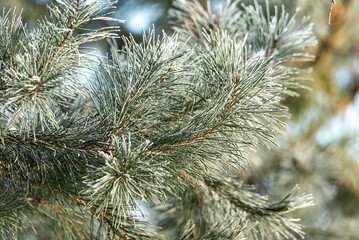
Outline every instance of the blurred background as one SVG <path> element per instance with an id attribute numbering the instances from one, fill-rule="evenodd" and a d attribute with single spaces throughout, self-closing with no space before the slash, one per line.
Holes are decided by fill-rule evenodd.
<path id="1" fill-rule="evenodd" d="M 278 146 L 271 149 L 263 149 L 258 152 L 250 154 L 248 171 L 238 174 L 238 178 L 255 185 L 258 191 L 269 196 L 273 199 L 279 199 L 288 193 L 297 183 L 300 187 L 300 191 L 314 194 L 315 206 L 296 213 L 303 221 L 308 239 L 359 239 L 359 83 L 359 0 L 337 0 L 333 8 L 330 25 L 327 25 L 331 0 L 271 0 L 270 5 L 285 5 L 288 12 L 294 12 L 296 8 L 301 7 L 300 15 L 309 15 L 314 23 L 314 30 L 318 40 L 317 46 L 309 50 L 311 54 L 316 55 L 316 61 L 308 63 L 298 63 L 301 67 L 312 68 L 312 72 L 302 77 L 310 77 L 313 81 L 304 82 L 312 91 L 302 91 L 300 97 L 287 99 L 285 103 L 289 106 L 292 116 L 288 123 L 288 129 L 278 139 Z M 170 32 L 168 11 L 172 4 L 171 0 L 119 0 L 113 16 L 127 21 L 121 27 L 123 35 L 133 34 L 140 42 L 142 31 L 155 26 L 158 33 L 161 29 Z M 18 13 L 22 12 L 23 18 L 30 28 L 36 26 L 36 20 L 46 14 L 46 5 L 52 0 L 0 0 L 0 8 L 15 8 Z M 93 46 L 103 56 L 108 50 L 108 42 L 102 41 Z M 226 1 L 222 0 L 200 1 L 205 6 L 210 3 L 213 8 L 224 6 Z M 37 239 L 49 239 L 45 232 L 43 238 L 38 235 Z M 242 3 L 251 4 L 252 0 L 243 0 Z"/>

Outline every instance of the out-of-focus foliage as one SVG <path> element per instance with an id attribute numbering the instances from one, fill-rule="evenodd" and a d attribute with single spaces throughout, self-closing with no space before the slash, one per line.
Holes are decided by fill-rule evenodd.
<path id="1" fill-rule="evenodd" d="M 280 139 L 278 148 L 263 150 L 260 157 L 252 155 L 256 162 L 252 168 L 252 173 L 241 177 L 251 183 L 256 183 L 258 188 L 275 196 L 298 184 L 302 190 L 313 193 L 316 205 L 313 209 L 304 210 L 300 212 L 305 224 L 308 239 L 359 239 L 358 231 L 359 221 L 359 130 L 358 126 L 359 114 L 359 47 L 359 27 L 357 23 L 359 19 L 359 2 L 354 0 L 337 0 L 333 8 L 330 25 L 328 25 L 328 18 L 331 1 L 322 0 L 318 1 L 311 1 L 286 1 L 288 8 L 302 7 L 301 14 L 309 15 L 314 22 L 315 29 L 319 43 L 312 51 L 316 56 L 312 74 L 313 81 L 306 84 L 313 90 L 301 93 L 302 97 L 298 99 L 294 98 L 287 100 L 291 110 L 293 118 L 290 122 L 286 136 Z"/>

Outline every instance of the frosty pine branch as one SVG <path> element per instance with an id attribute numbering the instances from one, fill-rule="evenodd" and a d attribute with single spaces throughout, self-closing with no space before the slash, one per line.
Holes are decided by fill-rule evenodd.
<path id="1" fill-rule="evenodd" d="M 115 20 L 101 13 L 113 8 L 115 2 L 103 1 L 58 0 L 49 6 L 49 18 L 39 19 L 37 28 L 29 29 L 13 11 L 4 10 L 0 18 L 0 79 L 1 135 L 0 162 L 1 176 L 0 199 L 0 234 L 5 239 L 23 238 L 26 228 L 39 224 L 59 232 L 66 239 L 293 239 L 305 237 L 300 222 L 287 214 L 312 204 L 310 195 L 297 195 L 295 190 L 279 202 L 273 202 L 236 178 L 234 172 L 244 171 L 247 163 L 246 152 L 250 149 L 274 143 L 287 115 L 287 108 L 280 103 L 286 95 L 296 95 L 295 89 L 304 87 L 294 78 L 301 70 L 284 63 L 313 60 L 303 49 L 316 43 L 307 17 L 297 21 L 297 15 L 289 16 L 284 9 L 275 9 L 272 16 L 268 6 L 264 8 L 258 4 L 241 6 L 239 1 L 227 1 L 226 7 L 219 13 L 207 10 L 196 1 L 176 0 L 170 14 L 176 32 L 170 36 L 163 32 L 160 36 L 153 30 L 143 34 L 143 43 L 137 43 L 133 37 L 121 37 L 125 45 L 120 50 L 113 42 L 109 58 L 94 60 L 84 49 L 84 43 L 117 37 L 118 27 L 89 30 L 84 27 L 91 21 Z M 78 76 L 85 68 L 96 76 L 85 86 L 81 86 Z M 140 202 L 146 204 L 158 221 L 150 223 Z"/>

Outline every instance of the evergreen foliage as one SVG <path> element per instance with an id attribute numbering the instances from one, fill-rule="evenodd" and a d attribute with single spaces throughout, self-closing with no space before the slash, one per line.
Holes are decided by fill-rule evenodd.
<path id="1" fill-rule="evenodd" d="M 39 20 L 36 29 L 28 29 L 13 12 L 4 10 L 0 18 L 0 74 L 1 140 L 0 157 L 1 177 L 0 200 L 0 234 L 5 239 L 26 239 L 26 229 L 31 228 L 35 231 L 46 225 L 66 239 L 295 239 L 304 237 L 302 226 L 290 213 L 313 204 L 311 196 L 294 189 L 277 201 L 270 201 L 267 196 L 256 192 L 255 188 L 240 181 L 237 177 L 251 162 L 246 153 L 262 146 L 272 147 L 288 116 L 287 107 L 281 103 L 286 96 L 296 95 L 296 90 L 303 88 L 296 76 L 303 70 L 293 67 L 299 61 L 309 61 L 314 58 L 302 51 L 316 43 L 312 33 L 312 26 L 306 17 L 298 21 L 296 14 L 290 16 L 283 8 L 271 14 L 268 6 L 264 8 L 260 4 L 241 5 L 239 1 L 228 1 L 225 8 L 219 13 L 204 9 L 197 1 L 177 0 L 170 14 L 176 31 L 171 35 L 157 33 L 153 30 L 143 34 L 143 43 L 136 43 L 133 37 L 123 37 L 124 47 L 120 49 L 112 42 L 110 57 L 93 61 L 92 55 L 85 52 L 84 43 L 117 37 L 118 27 L 112 27 L 90 30 L 85 27 L 90 21 L 117 21 L 101 13 L 113 7 L 113 1 L 58 0 L 49 6 L 49 17 Z M 96 76 L 84 87 L 78 79 L 85 68 Z M 143 205 L 158 214 L 157 220 L 149 221 Z"/>

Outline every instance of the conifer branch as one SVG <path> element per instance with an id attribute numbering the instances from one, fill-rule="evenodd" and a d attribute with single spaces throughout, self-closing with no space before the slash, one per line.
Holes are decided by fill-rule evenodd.
<path id="1" fill-rule="evenodd" d="M 77 145 L 71 146 L 72 145 L 61 144 L 54 142 L 38 140 L 35 142 L 31 140 L 25 140 L 12 137 L 8 137 L 3 141 L 6 143 L 10 144 L 14 144 L 39 148 L 46 148 L 51 150 L 55 149 L 64 150 L 72 150 L 76 151 L 93 152 L 97 152 L 104 151 L 104 148 L 88 146 Z"/>
<path id="2" fill-rule="evenodd" d="M 205 132 L 194 138 L 175 145 L 167 146 L 163 148 L 159 149 L 150 150 L 147 152 L 154 153 L 167 153 L 172 149 L 177 149 L 185 147 L 189 144 L 191 143 L 195 143 L 205 139 L 215 132 L 215 130 L 221 127 L 221 125 L 226 119 L 230 114 L 236 102 L 237 97 L 240 91 L 240 87 L 239 85 L 240 81 L 240 77 L 237 76 L 235 79 L 236 83 L 236 86 L 233 91 L 232 95 L 231 100 L 227 105 L 226 109 L 225 110 L 219 118 L 212 128 L 211 128 Z M 202 99 L 198 101 L 195 103 L 198 104 L 203 101 Z M 186 111 L 182 112 L 177 116 L 187 113 L 186 112 Z M 170 121 L 174 119 L 168 118 L 169 122 Z"/>
<path id="3" fill-rule="evenodd" d="M 62 41 L 59 44 L 57 48 L 45 64 L 40 65 L 37 72 L 39 73 L 43 70 L 44 66 L 46 70 L 47 65 L 52 61 L 57 54 L 65 44 L 68 40 L 72 34 L 78 21 L 80 11 L 80 7 L 81 1 L 79 0 L 77 0 L 76 5 L 75 16 L 73 21 L 69 27 L 69 29 Z M 29 97 L 32 98 L 38 91 L 40 87 L 41 83 L 41 78 L 39 78 L 36 83 L 36 84 L 35 88 L 31 91 Z"/>
<path id="4" fill-rule="evenodd" d="M 10 40 L 18 38 L 16 34 L 0 27 L 1 35 L 6 35 L 6 44 L 0 45 L 0 52 L 5 54 L 3 88 L 9 87 L 2 96 L 1 109 L 5 110 L 0 119 L 1 128 L 0 171 L 4 189 L 9 188 L 34 194 L 17 197 L 31 202 L 39 198 L 38 207 L 47 206 L 65 220 L 64 229 L 88 239 L 93 228 L 79 228 L 76 212 L 79 208 L 86 221 L 100 223 L 98 235 L 111 234 L 124 239 L 156 239 L 161 232 L 157 229 L 152 230 L 149 222 L 140 219 L 137 213 L 143 210 L 139 200 L 150 206 L 157 205 L 164 207 L 173 200 L 180 204 L 169 210 L 163 218 L 178 213 L 173 239 L 181 235 L 206 239 L 235 239 L 246 235 L 247 229 L 255 237 L 278 236 L 282 238 L 294 238 L 303 236 L 300 225 L 283 214 L 309 205 L 308 198 L 295 198 L 271 204 L 266 197 L 258 194 L 234 179 L 223 176 L 224 172 L 244 168 L 246 148 L 274 142 L 287 113 L 286 107 L 281 104 L 283 97 L 293 92 L 291 88 L 300 87 L 291 76 L 300 70 L 286 66 L 290 61 L 310 59 L 302 50 L 313 43 L 311 28 L 306 18 L 299 22 L 284 12 L 274 11 L 274 16 L 264 13 L 258 2 L 251 6 L 239 6 L 239 1 L 229 2 L 220 14 L 202 7 L 199 1 L 176 0 L 176 9 L 172 13 L 183 30 L 172 35 L 157 36 L 154 30 L 144 35 L 142 43 L 137 43 L 133 37 L 123 37 L 124 47 L 119 50 L 115 43 L 111 45 L 111 57 L 99 60 L 92 70 L 95 77 L 85 95 L 75 80 L 79 70 L 92 64 L 91 55 L 80 51 L 84 43 L 113 37 L 117 27 L 107 27 L 96 30 L 87 30 L 74 36 L 74 32 L 93 20 L 109 20 L 108 14 L 98 15 L 113 6 L 113 2 L 96 1 L 62 0 L 50 5 L 50 20 L 44 19 L 38 22 L 38 27 L 30 32 L 24 31 L 24 39 L 19 46 L 19 53 Z M 247 220 L 252 224 L 256 221 L 270 225 L 257 227 L 258 233 L 248 229 Z M 0 200 L 7 202 L 18 196 L 0 193 Z M 14 214 L 0 204 L 0 213 Z M 62 200 L 72 208 L 60 208 Z M 6 15 L 0 22 L 8 23 Z M 81 99 L 71 99 L 81 93 Z M 7 218 L 0 216 L 0 234 L 2 220 Z M 23 27 L 17 21 L 15 26 Z M 90 215 L 96 218 L 87 219 Z"/>
<path id="5" fill-rule="evenodd" d="M 195 110 L 197 106 L 204 102 L 204 100 L 205 99 L 201 98 L 193 104 L 187 106 L 184 110 L 180 112 L 175 116 L 167 118 L 158 123 L 157 124 L 146 129 L 148 131 L 152 130 L 156 128 L 158 128 L 163 124 L 165 123 L 174 121 L 179 118 L 187 114 L 191 110 Z"/>
<path id="6" fill-rule="evenodd" d="M 105 215 L 102 215 L 102 214 L 98 217 L 102 218 L 103 221 L 110 226 L 110 228 L 119 234 L 126 240 L 131 240 L 131 238 L 125 234 L 123 230 L 120 229 L 115 227 L 110 219 Z M 83 200 L 82 200 L 78 198 L 71 198 L 74 200 L 79 204 L 87 208 L 88 208 L 88 203 Z M 93 206 L 89 207 L 89 208 L 92 213 L 96 214 L 97 210 L 96 207 Z"/>
<path id="7" fill-rule="evenodd" d="M 37 184 L 35 182 L 31 181 L 26 181 L 26 180 L 22 178 L 20 179 L 16 176 L 15 175 L 7 176 L 5 172 L 2 172 L 1 177 L 2 175 L 2 178 L 10 179 L 12 181 L 22 185 L 29 185 L 31 187 L 35 188 L 39 188 Z M 1 170 L 9 170 L 7 169 L 3 169 L 3 167 L 0 167 Z M 46 189 L 44 188 L 46 187 L 42 186 L 43 189 Z"/>
<path id="8" fill-rule="evenodd" d="M 39 207 L 43 206 L 47 206 L 51 208 L 56 212 L 64 216 L 85 238 L 85 239 L 89 239 L 80 227 L 75 224 L 71 218 L 67 214 L 45 200 L 39 200 L 39 201 L 29 197 L 26 198 L 27 201 L 35 202 L 34 201 L 38 202 Z M 111 220 L 105 215 L 100 214 L 100 218 L 116 232 L 122 236 L 125 240 L 130 240 L 130 239 L 120 228 L 116 228 L 113 224 Z M 46 189 L 45 186 L 40 186 L 34 182 L 31 181 L 29 182 L 23 179 L 19 179 L 19 178 L 13 175 L 12 174 L 11 179 L 11 180 L 17 183 L 24 185 L 29 185 L 34 188 L 41 189 Z M 78 198 L 70 196 L 70 199 L 75 201 L 78 204 L 87 208 L 88 207 L 88 203 Z M 94 214 L 96 214 L 96 207 L 92 206 L 88 209 Z M 55 193 L 60 197 L 65 197 L 59 193 Z M 4 173 L 2 173 L 2 177 L 7 178 Z M 124 174 L 128 174 L 127 170 Z M 120 176 L 123 178 L 126 176 Z"/>
<path id="9" fill-rule="evenodd" d="M 79 18 L 80 8 L 81 0 L 76 0 L 76 5 L 75 16 L 73 21 L 69 27 L 69 29 L 62 41 L 59 44 L 57 48 L 46 63 L 45 65 L 41 65 L 38 70 L 38 72 L 41 72 L 44 66 L 46 67 L 54 58 L 61 49 L 69 39 L 71 35 L 72 35 Z"/>
<path id="10" fill-rule="evenodd" d="M 260 216 L 268 216 L 272 215 L 277 214 L 280 209 L 274 209 L 277 211 L 263 211 L 259 209 L 254 208 L 250 208 L 250 207 L 244 204 L 241 204 L 229 198 L 228 197 L 224 191 L 220 188 L 216 186 L 211 182 L 210 181 L 205 179 L 204 182 L 206 185 L 213 189 L 226 199 L 228 199 L 228 201 L 236 207 L 250 214 L 252 214 Z"/>
<path id="11" fill-rule="evenodd" d="M 36 201 L 35 199 L 28 197 L 25 199 L 30 202 L 34 202 L 35 201 L 37 202 L 37 206 L 40 207 L 46 206 L 51 208 L 52 209 L 57 213 L 61 215 L 70 223 L 75 227 L 78 232 L 83 236 L 85 240 L 90 240 L 90 239 L 78 225 L 72 220 L 68 214 L 58 208 L 54 205 L 44 200 Z"/>
<path id="12" fill-rule="evenodd" d="M 113 154 L 114 152 L 114 145 L 116 141 L 116 138 L 120 133 L 122 129 L 122 127 L 119 127 L 113 132 L 112 137 L 113 135 L 112 139 L 106 149 L 102 150 L 106 153 L 109 154 Z"/>

